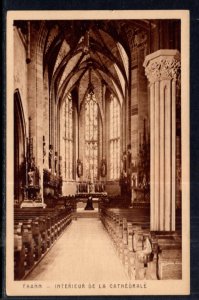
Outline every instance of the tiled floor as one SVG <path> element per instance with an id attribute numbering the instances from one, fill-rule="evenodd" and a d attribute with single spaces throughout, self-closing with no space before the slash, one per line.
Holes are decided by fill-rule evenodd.
<path id="1" fill-rule="evenodd" d="M 122 281 L 127 279 L 122 265 L 115 251 L 107 232 L 104 229 L 99 219 L 95 218 L 84 218 L 73 221 L 49 252 L 27 278 L 27 280 L 52 280 L 61 281 L 63 280 L 80 282 L 99 281 L 114 281 L 118 280 Z"/>

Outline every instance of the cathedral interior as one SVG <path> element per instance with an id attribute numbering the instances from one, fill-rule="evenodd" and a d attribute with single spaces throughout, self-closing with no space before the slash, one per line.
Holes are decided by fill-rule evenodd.
<path id="1" fill-rule="evenodd" d="M 87 20 L 13 21 L 14 47 L 14 115 L 14 271 L 15 280 L 39 278 L 39 266 L 54 250 L 48 251 L 60 245 L 67 257 L 67 242 L 73 244 L 69 231 L 73 230 L 74 238 L 79 231 L 80 247 L 87 249 L 84 237 L 91 230 L 94 238 L 90 240 L 92 247 L 103 247 L 103 228 L 117 254 L 116 258 L 122 266 L 121 270 L 114 264 L 110 277 L 114 278 L 114 270 L 130 279 L 148 279 L 161 280 L 182 278 L 181 198 L 181 132 L 180 39 L 181 25 L 179 20 Z M 97 260 L 102 260 L 104 256 L 103 251 L 100 258 L 94 260 L 90 268 L 98 272 Z M 75 255 L 85 254 L 83 250 Z M 67 280 L 67 271 L 64 275 Z"/>

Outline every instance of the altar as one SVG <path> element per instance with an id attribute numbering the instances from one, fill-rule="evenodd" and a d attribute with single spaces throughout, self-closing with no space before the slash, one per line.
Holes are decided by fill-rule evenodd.
<path id="1" fill-rule="evenodd" d="M 76 194 L 75 199 L 76 203 L 76 207 L 77 209 L 81 209 L 85 207 L 88 199 L 90 197 L 92 197 L 93 207 L 98 210 L 99 204 L 100 199 L 106 197 L 107 195 L 107 193 L 89 193 L 91 194 L 87 193 L 83 193 L 81 194 Z"/>
<path id="2" fill-rule="evenodd" d="M 107 197 L 107 193 L 105 190 L 105 183 L 100 181 L 92 182 L 94 181 L 80 181 L 82 182 L 78 182 L 75 197 L 77 211 L 81 210 L 85 208 L 88 200 L 90 196 L 92 198 L 93 208 L 98 211 L 98 208 L 100 199 L 105 198 Z"/>
<path id="3" fill-rule="evenodd" d="M 105 190 L 105 183 L 103 182 L 96 182 L 82 181 L 77 184 L 76 194 L 78 195 L 81 194 L 86 194 L 91 196 L 94 195 L 105 195 L 107 194 Z"/>

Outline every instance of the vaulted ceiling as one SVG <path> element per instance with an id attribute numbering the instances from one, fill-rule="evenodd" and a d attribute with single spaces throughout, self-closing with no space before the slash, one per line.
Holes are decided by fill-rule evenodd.
<path id="1" fill-rule="evenodd" d="M 44 65 L 44 70 L 48 69 L 49 81 L 50 85 L 54 87 L 56 98 L 58 99 L 62 98 L 63 94 L 70 90 L 76 85 L 81 84 L 82 80 L 88 79 L 89 74 L 88 70 L 90 70 L 91 78 L 91 83 L 94 76 L 105 82 L 111 91 L 112 91 L 122 100 L 125 96 L 125 91 L 128 87 L 129 71 L 129 65 L 131 46 L 133 35 L 136 31 L 141 30 L 147 32 L 148 28 L 147 21 L 141 21 L 137 22 L 120 20 L 94 21 L 60 21 L 47 21 L 46 24 L 48 29 L 48 33 L 46 39 L 43 59 Z M 129 30 L 131 30 L 130 38 L 129 37 Z"/>
<path id="2" fill-rule="evenodd" d="M 64 97 L 63 95 L 70 91 L 76 86 L 80 86 L 82 82 L 88 82 L 94 78 L 98 78 L 98 82 L 102 82 L 106 84 L 110 90 L 122 101 L 125 99 L 126 91 L 129 86 L 130 61 L 132 58 L 132 48 L 135 46 L 137 34 L 142 34 L 146 37 L 150 32 L 151 21 L 147 20 L 53 20 L 51 21 L 33 21 L 34 25 L 38 32 L 38 44 L 42 39 L 43 63 L 43 72 L 47 74 L 51 91 L 53 90 L 57 102 Z M 28 38 L 28 21 L 15 21 L 14 24 L 21 29 L 22 34 L 24 34 L 24 40 L 27 44 Z M 44 23 L 45 33 L 41 38 L 39 29 Z"/>

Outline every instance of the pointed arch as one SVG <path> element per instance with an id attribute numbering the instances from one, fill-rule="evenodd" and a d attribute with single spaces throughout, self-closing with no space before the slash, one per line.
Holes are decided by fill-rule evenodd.
<path id="1" fill-rule="evenodd" d="M 26 181 L 25 163 L 26 151 L 26 130 L 24 113 L 20 94 L 19 90 L 17 89 L 14 93 L 14 154 L 15 152 L 14 159 L 14 199 L 16 204 L 20 204 L 23 201 L 24 197 L 23 189 L 25 185 Z"/>

